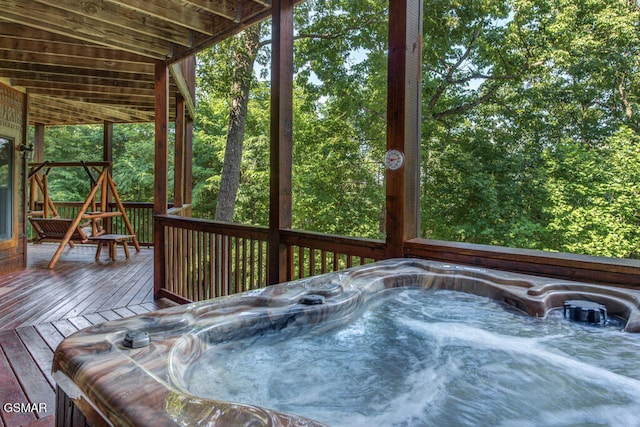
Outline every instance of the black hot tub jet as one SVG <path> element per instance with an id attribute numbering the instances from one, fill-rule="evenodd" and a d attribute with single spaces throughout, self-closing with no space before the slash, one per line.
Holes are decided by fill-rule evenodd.
<path id="1" fill-rule="evenodd" d="M 604 325 L 607 320 L 607 310 L 605 306 L 591 301 L 583 300 L 568 300 L 563 303 L 563 311 L 564 317 L 574 321 L 592 324 L 599 324 Z"/>

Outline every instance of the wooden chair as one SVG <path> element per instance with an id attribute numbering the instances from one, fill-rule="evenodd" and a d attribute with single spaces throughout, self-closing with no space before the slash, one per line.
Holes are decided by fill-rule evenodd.
<path id="1" fill-rule="evenodd" d="M 74 220 L 70 219 L 54 218 L 44 218 L 30 217 L 29 220 L 38 236 L 37 242 L 62 242 L 70 228 L 73 224 Z M 90 229 L 83 229 L 83 227 L 79 225 L 75 229 L 68 242 L 71 247 L 74 246 L 73 242 L 80 243 L 85 243 L 89 242 Z"/>

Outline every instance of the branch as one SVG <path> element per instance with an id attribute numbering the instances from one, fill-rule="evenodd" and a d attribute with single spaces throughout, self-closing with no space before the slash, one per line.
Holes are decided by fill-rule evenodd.
<path id="1" fill-rule="evenodd" d="M 356 25 L 348 27 L 344 27 L 339 31 L 335 33 L 322 33 L 318 34 L 314 33 L 304 33 L 294 36 L 293 40 L 308 39 L 319 39 L 330 40 L 342 38 L 346 36 L 353 31 L 365 28 L 370 25 L 376 22 L 379 17 L 378 15 L 371 15 L 368 20 L 364 21 L 365 22 L 359 21 Z M 271 44 L 273 39 L 268 39 L 260 42 L 260 48 Z"/>
<path id="2" fill-rule="evenodd" d="M 510 74 L 491 76 L 483 75 L 479 73 L 475 74 L 479 78 L 483 78 L 486 80 L 500 82 L 489 89 L 483 95 L 476 99 L 453 108 L 437 113 L 433 113 L 432 116 L 435 120 L 439 120 L 445 117 L 457 114 L 462 114 L 483 103 L 490 99 L 503 85 L 505 82 L 518 79 L 528 70 L 535 66 L 543 65 L 543 61 L 540 61 L 533 64 L 526 62 L 518 72 L 514 74 Z M 470 79 L 472 77 L 458 80 L 461 81 Z"/>
<path id="3" fill-rule="evenodd" d="M 447 85 L 452 83 L 453 75 L 457 70 L 471 54 L 472 48 L 480 35 L 482 31 L 482 27 L 478 26 L 473 34 L 469 44 L 466 49 L 466 50 L 456 63 L 452 65 L 448 65 L 444 59 L 441 60 L 447 70 L 447 74 L 445 76 L 443 81 L 435 91 L 428 104 L 429 111 L 433 109 L 438 101 L 441 97 L 446 89 Z"/>
<path id="4" fill-rule="evenodd" d="M 472 101 L 450 109 L 444 111 L 439 113 L 433 113 L 432 116 L 435 120 L 441 120 L 446 117 L 457 114 L 462 114 L 468 111 L 485 102 L 493 96 L 502 86 L 502 84 L 497 84 L 491 88 L 483 95 L 476 99 Z"/>
<path id="5" fill-rule="evenodd" d="M 618 86 L 618 91 L 620 95 L 623 104 L 625 108 L 625 113 L 628 118 L 632 118 L 633 116 L 633 111 L 631 103 L 628 98 L 625 89 L 624 85 L 625 81 L 625 76 L 622 76 L 620 83 Z"/>

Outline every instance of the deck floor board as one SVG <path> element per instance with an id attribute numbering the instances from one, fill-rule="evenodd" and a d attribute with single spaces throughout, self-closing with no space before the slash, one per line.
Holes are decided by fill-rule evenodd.
<path id="1" fill-rule="evenodd" d="M 167 300 L 153 301 L 153 249 L 143 249 L 138 253 L 133 251 L 130 258 L 118 257 L 116 261 L 104 258 L 95 262 L 95 245 L 77 245 L 72 249 L 66 248 L 54 270 L 48 269 L 48 264 L 58 245 L 29 245 L 29 268 L 0 277 L 0 403 L 34 404 L 47 406 L 45 411 L 17 412 L 6 412 L 0 406 L 0 427 L 28 426 L 33 427 L 53 427 L 55 423 L 55 382 L 51 373 L 51 366 L 55 349 L 63 339 L 81 329 L 110 320 L 142 314 L 172 305 Z"/>

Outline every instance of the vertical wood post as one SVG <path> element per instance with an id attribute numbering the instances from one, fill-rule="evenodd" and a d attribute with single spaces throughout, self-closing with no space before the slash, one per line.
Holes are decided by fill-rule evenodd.
<path id="1" fill-rule="evenodd" d="M 185 129 L 185 104 L 184 99 L 180 93 L 176 93 L 176 107 L 175 130 L 174 170 L 174 200 L 173 205 L 178 208 L 182 207 L 184 198 L 184 151 Z"/>
<path id="2" fill-rule="evenodd" d="M 291 193 L 292 161 L 292 126 L 293 46 L 293 0 L 274 0 L 272 6 L 273 15 L 272 20 L 271 114 L 270 149 L 270 195 L 268 267 L 267 283 L 274 284 L 286 280 L 287 250 L 280 243 L 280 230 L 290 228 L 291 224 L 292 197 Z"/>
<path id="3" fill-rule="evenodd" d="M 193 153 L 193 118 L 190 114 L 185 117 L 184 136 L 184 194 L 183 203 L 190 206 L 188 211 L 184 215 L 191 216 L 192 206 L 192 190 L 193 186 L 192 175 Z M 190 89 L 191 96 L 191 100 L 195 105 L 196 70 L 196 56 L 192 55 L 189 59 L 182 62 L 184 68 L 183 73 Z"/>
<path id="4" fill-rule="evenodd" d="M 19 246 L 22 256 L 22 263 L 21 267 L 26 268 L 28 264 L 28 252 L 27 245 L 28 241 L 27 230 L 27 186 L 29 185 L 27 168 L 28 164 L 26 152 L 21 158 L 20 173 L 19 177 L 20 185 L 20 199 L 18 205 L 18 217 L 14 220 L 18 222 L 18 231 Z M 21 139 L 21 144 L 27 144 L 28 138 L 29 112 L 29 96 L 27 92 L 23 96 L 23 100 Z M 41 129 L 44 130 L 44 125 Z"/>
<path id="5" fill-rule="evenodd" d="M 41 123 L 36 123 L 34 127 L 34 137 L 33 144 L 34 148 L 32 161 L 36 163 L 40 163 L 44 162 L 44 145 L 45 125 Z M 32 211 L 36 210 L 35 201 L 45 196 L 40 190 L 35 180 L 31 180 L 29 202 L 28 210 Z M 38 172 L 38 176 L 42 177 L 43 173 L 42 171 Z"/>
<path id="6" fill-rule="evenodd" d="M 193 184 L 192 175 L 193 153 L 193 119 L 187 115 L 185 126 L 184 155 L 184 204 L 191 205 L 192 203 L 192 192 Z M 189 207 L 189 216 L 191 216 L 191 207 Z"/>
<path id="7" fill-rule="evenodd" d="M 155 177 L 154 184 L 154 206 L 153 211 L 154 215 L 162 215 L 167 213 L 168 197 L 167 191 L 168 183 L 168 165 L 169 93 L 169 74 L 167 64 L 163 61 L 157 61 L 155 65 L 155 154 L 154 173 Z M 164 229 L 154 221 L 153 231 L 154 235 L 154 297 L 159 299 L 160 289 L 164 288 L 165 278 L 165 254 Z"/>
<path id="8" fill-rule="evenodd" d="M 387 101 L 387 150 L 397 150 L 404 154 L 404 164 L 398 170 L 386 170 L 386 257 L 403 257 L 403 243 L 407 240 L 418 236 L 419 228 L 420 141 L 421 65 L 422 17 L 423 8 L 421 0 L 391 0 L 389 14 L 388 92 Z"/>
<path id="9" fill-rule="evenodd" d="M 34 127 L 34 140 L 33 142 L 34 146 L 33 157 L 32 161 L 38 163 L 42 163 L 44 160 L 44 143 L 45 129 L 45 125 L 41 123 L 36 123 Z"/>
<path id="10" fill-rule="evenodd" d="M 113 163 L 113 136 L 114 126 L 113 122 L 108 121 L 104 121 L 103 128 L 103 161 Z M 112 233 L 112 217 L 103 218 L 104 223 L 103 225 L 105 232 L 109 234 Z M 107 209 L 109 209 L 109 204 L 112 198 L 111 190 L 106 186 L 103 187 L 106 192 Z M 111 176 L 113 173 L 113 169 L 111 165 L 109 169 Z"/>
<path id="11" fill-rule="evenodd" d="M 104 121 L 103 128 L 103 161 L 108 162 L 113 162 L 113 138 L 114 126 L 113 122 L 108 121 Z"/>

